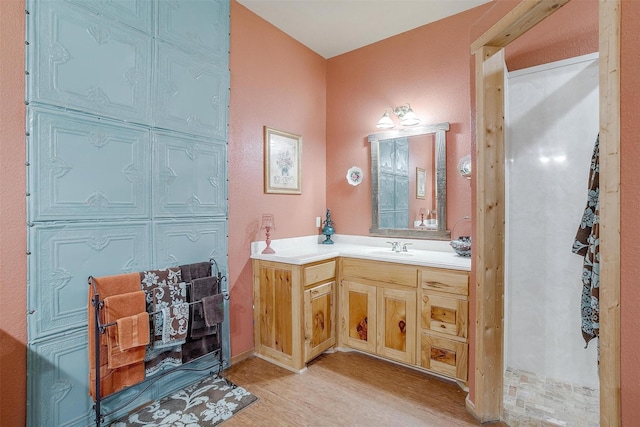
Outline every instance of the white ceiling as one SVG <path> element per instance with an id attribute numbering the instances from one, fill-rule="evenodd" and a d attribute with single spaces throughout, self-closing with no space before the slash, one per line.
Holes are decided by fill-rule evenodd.
<path id="1" fill-rule="evenodd" d="M 481 5 L 492 0 L 238 0 L 239 3 L 326 59 L 339 55 Z"/>

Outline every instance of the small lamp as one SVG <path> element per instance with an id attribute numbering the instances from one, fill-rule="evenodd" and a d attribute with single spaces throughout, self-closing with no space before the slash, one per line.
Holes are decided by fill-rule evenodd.
<path id="1" fill-rule="evenodd" d="M 261 252 L 264 254 L 274 254 L 275 252 L 270 246 L 271 241 L 270 234 L 271 230 L 276 230 L 275 225 L 274 218 L 273 214 L 263 214 L 262 219 L 261 230 L 265 230 L 266 234 L 266 248 Z"/>
<path id="2" fill-rule="evenodd" d="M 424 221 L 425 219 L 425 215 L 428 215 L 428 209 L 424 208 L 420 208 L 419 210 L 419 214 L 421 219 L 421 221 L 419 225 L 421 227 L 426 227 L 426 225 Z"/>

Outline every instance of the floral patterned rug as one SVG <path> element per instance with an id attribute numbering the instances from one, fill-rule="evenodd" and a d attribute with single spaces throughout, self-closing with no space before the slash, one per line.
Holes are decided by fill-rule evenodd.
<path id="1" fill-rule="evenodd" d="M 244 389 L 222 378 L 209 377 L 199 382 L 184 388 L 167 397 L 153 403 L 132 414 L 111 424 L 111 427 L 141 426 L 154 427 L 185 427 L 216 426 L 230 418 L 236 413 L 259 399 Z"/>

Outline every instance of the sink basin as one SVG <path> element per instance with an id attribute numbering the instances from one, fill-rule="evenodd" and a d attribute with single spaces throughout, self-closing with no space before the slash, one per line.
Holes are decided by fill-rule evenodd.
<path id="1" fill-rule="evenodd" d="M 393 257 L 409 257 L 413 256 L 413 254 L 409 252 L 397 252 L 390 250 L 372 250 L 374 251 L 369 251 L 366 253 L 373 255 L 379 255 Z"/>

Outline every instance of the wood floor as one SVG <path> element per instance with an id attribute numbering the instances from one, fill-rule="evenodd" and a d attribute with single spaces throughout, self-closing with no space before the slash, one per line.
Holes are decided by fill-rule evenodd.
<path id="1" fill-rule="evenodd" d="M 415 426 L 476 426 L 481 425 L 465 409 L 465 392 L 455 385 L 421 372 L 355 352 L 338 352 L 322 355 L 310 363 L 307 370 L 300 374 L 296 374 L 254 357 L 234 365 L 224 373 L 227 378 L 259 397 L 258 401 L 224 423 L 224 427 L 245 426 L 400 426 L 404 427 Z M 492 426 L 507 426 L 503 423 L 496 423 Z"/>

